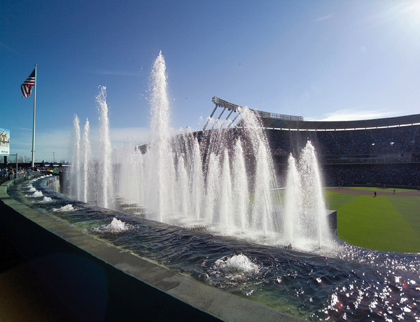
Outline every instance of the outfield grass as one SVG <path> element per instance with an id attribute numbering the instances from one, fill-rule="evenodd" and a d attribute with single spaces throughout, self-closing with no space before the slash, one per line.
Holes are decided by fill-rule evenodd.
<path id="1" fill-rule="evenodd" d="M 369 195 L 348 194 L 325 191 L 326 200 L 330 209 L 337 210 L 337 234 L 339 238 L 351 244 L 374 250 L 394 252 L 420 252 L 420 197 L 399 197 L 398 195 L 373 197 Z"/>

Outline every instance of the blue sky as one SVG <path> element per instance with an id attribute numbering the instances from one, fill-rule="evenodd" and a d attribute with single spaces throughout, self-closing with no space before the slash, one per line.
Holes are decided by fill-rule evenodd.
<path id="1" fill-rule="evenodd" d="M 36 133 L 36 160 L 51 160 L 53 151 L 57 160 L 68 159 L 74 113 L 80 117 L 82 127 L 86 118 L 90 119 L 93 135 L 97 129 L 98 115 L 95 98 L 99 92 L 99 85 L 107 86 L 107 102 L 110 109 L 111 136 L 114 145 L 121 144 L 127 136 L 141 142 L 146 142 L 150 118 L 149 79 L 152 66 L 160 50 L 165 57 L 174 128 L 189 126 L 197 130 L 200 117 L 207 118 L 214 106 L 210 99 L 215 96 L 237 104 L 265 111 L 303 116 L 307 120 L 329 120 L 360 119 L 415 114 L 419 113 L 420 91 L 420 1 L 355 0 L 343 1 L 290 0 L 276 1 L 124 1 L 14 1 L 2 0 L 0 4 L 0 63 L 2 74 L 0 81 L 0 127 L 11 129 L 11 153 L 30 156 L 31 142 L 33 97 L 23 99 L 19 87 L 38 63 Z"/>

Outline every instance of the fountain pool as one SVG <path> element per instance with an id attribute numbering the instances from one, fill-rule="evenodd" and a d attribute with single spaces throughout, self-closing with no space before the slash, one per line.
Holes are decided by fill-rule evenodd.
<path id="1" fill-rule="evenodd" d="M 312 253 L 303 253 L 281 248 L 258 244 L 231 237 L 212 234 L 171 225 L 101 208 L 67 198 L 47 187 L 55 185 L 56 178 L 43 178 L 29 183 L 25 182 L 12 187 L 8 192 L 12 197 L 45 214 L 79 229 L 87 234 L 91 235 L 203 282 L 229 292 L 294 315 L 315 321 L 320 319 L 362 321 L 369 319 L 376 321 L 403 321 L 415 320 L 420 313 L 418 300 L 420 287 L 420 256 L 416 254 L 401 254 L 376 252 L 341 243 L 337 252 L 329 257 Z M 37 197 L 27 196 L 32 186 L 44 196 Z M 53 200 L 48 203 L 41 203 L 45 196 Z"/>

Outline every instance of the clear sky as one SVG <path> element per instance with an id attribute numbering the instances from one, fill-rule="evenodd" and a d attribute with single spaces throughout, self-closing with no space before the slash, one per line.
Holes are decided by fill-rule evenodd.
<path id="1" fill-rule="evenodd" d="M 131 1 L 57 0 L 49 1 L 1 0 L 0 5 L 0 127 L 11 129 L 11 152 L 30 157 L 31 151 L 33 97 L 23 98 L 19 87 L 38 63 L 36 133 L 36 160 L 52 160 L 53 151 L 57 160 L 68 160 L 73 118 L 76 113 L 83 123 L 88 117 L 94 134 L 98 126 L 98 113 L 95 98 L 99 92 L 99 85 L 107 86 L 107 102 L 110 109 L 111 137 L 115 146 L 128 137 L 135 138 L 140 142 L 146 141 L 150 118 L 149 79 L 153 63 L 161 50 L 166 62 L 173 128 L 189 126 L 198 130 L 200 117 L 207 118 L 214 106 L 210 98 L 217 96 L 233 103 L 265 111 L 303 116 L 307 120 L 339 120 L 397 116 L 420 113 L 420 1 L 346 0 L 204 1 L 199 0 L 185 1 Z"/>

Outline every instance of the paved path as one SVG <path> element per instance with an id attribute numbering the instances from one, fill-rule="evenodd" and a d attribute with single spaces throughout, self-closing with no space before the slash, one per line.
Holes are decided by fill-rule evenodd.
<path id="1" fill-rule="evenodd" d="M 326 188 L 325 190 L 332 192 L 339 193 L 351 194 L 368 195 L 372 195 L 373 197 L 374 192 L 369 190 L 361 190 L 342 187 L 340 188 L 337 187 L 333 188 Z M 413 191 L 398 192 L 394 194 L 391 192 L 386 192 L 381 190 L 383 189 L 379 188 L 376 190 L 377 196 L 403 196 L 416 197 L 420 197 L 420 191 L 415 190 Z"/>

